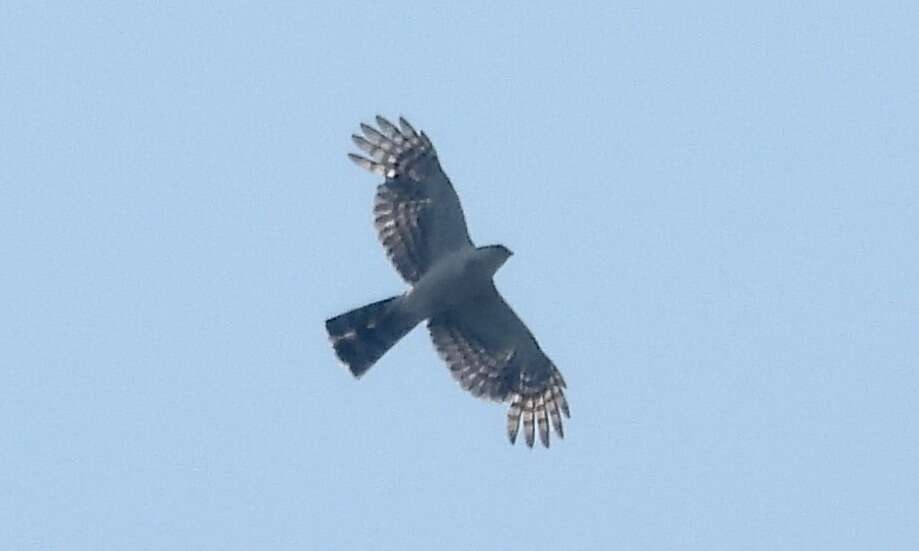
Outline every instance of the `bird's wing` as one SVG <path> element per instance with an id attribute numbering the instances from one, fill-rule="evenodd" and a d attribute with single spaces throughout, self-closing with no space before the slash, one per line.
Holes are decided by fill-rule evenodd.
<path id="1" fill-rule="evenodd" d="M 492 284 L 488 290 L 472 301 L 460 307 L 437 315 L 429 320 L 428 327 L 436 348 L 462 387 L 475 395 L 501 401 L 511 401 L 507 416 L 508 436 L 511 442 L 515 442 L 522 418 L 526 445 L 533 446 L 536 427 L 543 445 L 549 447 L 549 425 L 550 421 L 559 437 L 564 437 L 561 416 L 570 417 L 568 405 L 564 395 L 565 382 L 553 363 L 543 352 L 526 326 L 507 304 Z"/>
<path id="2" fill-rule="evenodd" d="M 451 183 L 441 168 L 434 147 L 424 132 L 417 132 L 405 119 L 400 118 L 398 127 L 379 115 L 376 119 L 378 129 L 366 124 L 361 124 L 362 135 L 352 135 L 354 142 L 367 156 L 348 154 L 357 165 L 386 178 L 377 190 L 374 207 L 375 226 L 380 240 L 393 264 L 406 281 L 414 283 L 441 257 L 471 244 L 460 202 Z"/>

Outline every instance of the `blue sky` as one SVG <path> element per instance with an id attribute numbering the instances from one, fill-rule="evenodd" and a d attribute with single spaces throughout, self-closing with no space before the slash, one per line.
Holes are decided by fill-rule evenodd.
<path id="1" fill-rule="evenodd" d="M 61 3 L 0 5 L 0 361 L 0 549 L 915 549 L 919 541 L 919 435 L 916 400 L 919 389 L 919 190 L 919 81 L 916 3 L 650 3 L 562 5 L 556 2 L 506 5 L 322 4 L 111 4 L 77 8 Z M 323 319 L 404 289 L 373 234 L 370 209 L 376 179 L 347 162 L 351 131 L 377 113 L 405 116 L 431 136 L 464 204 L 474 241 L 505 244 L 517 253 L 497 275 L 496 283 L 566 376 L 572 412 L 566 439 L 547 450 L 507 445 L 503 408 L 461 392 L 419 328 L 357 382 L 337 363 L 324 335 Z"/>

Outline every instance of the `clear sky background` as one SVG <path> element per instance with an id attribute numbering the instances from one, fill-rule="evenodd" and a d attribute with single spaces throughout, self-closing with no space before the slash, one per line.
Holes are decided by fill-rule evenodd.
<path id="1" fill-rule="evenodd" d="M 345 3 L 223 4 L 108 3 L 93 7 L 3 2 L 0 19 L 0 548 L 55 550 L 192 549 L 756 549 L 919 549 L 919 189 L 919 77 L 916 3 L 690 3 L 521 3 L 491 10 L 486 3 L 357 5 Z M 464 204 L 474 241 L 504 244 L 516 252 L 495 281 L 567 378 L 572 414 L 565 439 L 547 450 L 507 444 L 503 406 L 474 399 L 457 387 L 420 327 L 357 382 L 338 364 L 325 337 L 323 319 L 405 289 L 373 235 L 370 209 L 377 178 L 348 163 L 349 134 L 375 114 L 403 115 L 431 136 Z"/>

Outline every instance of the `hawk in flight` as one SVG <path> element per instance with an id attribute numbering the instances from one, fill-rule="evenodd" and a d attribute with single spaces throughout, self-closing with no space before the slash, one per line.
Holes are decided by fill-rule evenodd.
<path id="1" fill-rule="evenodd" d="M 570 416 L 564 393 L 565 381 L 523 322 L 505 302 L 493 283 L 493 275 L 513 253 L 502 245 L 476 247 L 470 239 L 458 196 L 440 165 L 431 140 L 400 117 L 397 126 L 381 116 L 376 117 L 377 128 L 361 123 L 362 135 L 352 135 L 353 141 L 367 156 L 349 154 L 350 159 L 363 168 L 384 178 L 376 193 L 373 211 L 377 233 L 393 265 L 410 286 L 408 292 L 330 318 L 325 324 L 336 353 L 356 378 L 362 376 L 388 349 L 425 319 L 435 347 L 461 386 L 475 396 L 510 403 L 507 415 L 507 435 L 514 444 L 522 421 L 526 444 L 533 447 L 537 427 L 542 445 L 549 447 L 550 423 L 559 437 L 563 437 L 562 416 Z"/>

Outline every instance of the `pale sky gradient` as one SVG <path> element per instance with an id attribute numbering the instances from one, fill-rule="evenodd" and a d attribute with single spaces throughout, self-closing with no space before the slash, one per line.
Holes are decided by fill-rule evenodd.
<path id="1" fill-rule="evenodd" d="M 238 549 L 421 550 L 656 549 L 702 550 L 919 549 L 919 186 L 919 8 L 915 2 L 719 3 L 520 3 L 496 10 L 483 3 L 365 5 L 346 3 L 108 3 L 76 8 L 67 3 L 5 2 L 0 11 L 0 550 Z M 572 413 L 565 440 L 546 450 L 507 445 L 503 406 L 476 400 L 459 389 L 419 328 L 357 382 L 337 363 L 324 333 L 323 319 L 404 289 L 373 235 L 370 212 L 376 179 L 348 162 L 349 134 L 377 113 L 405 116 L 432 138 L 464 204 L 474 240 L 508 245 L 515 253 L 495 281 L 567 378 Z"/>

